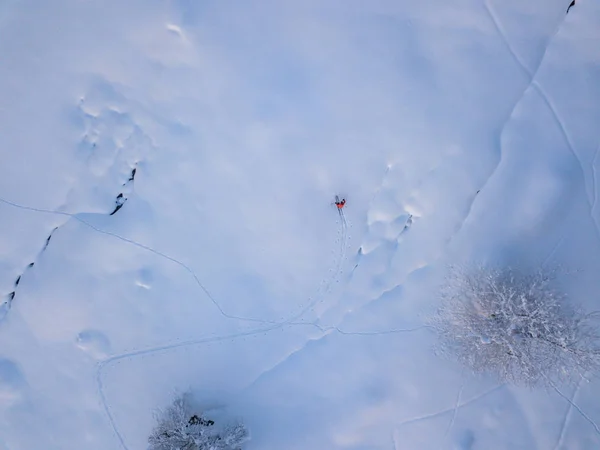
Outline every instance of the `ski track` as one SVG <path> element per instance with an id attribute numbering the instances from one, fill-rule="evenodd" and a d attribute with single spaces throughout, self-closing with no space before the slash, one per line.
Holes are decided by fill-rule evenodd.
<path id="1" fill-rule="evenodd" d="M 562 236 L 561 236 L 557 242 L 548 254 L 547 256 L 542 263 L 542 267 L 545 267 L 546 265 L 551 259 L 560 246 L 561 246 L 565 239 L 564 235 Z"/>
<path id="2" fill-rule="evenodd" d="M 558 387 L 554 383 L 550 382 L 550 384 L 555 391 L 573 407 L 581 414 L 581 416 L 593 426 L 596 432 L 596 433 L 600 435 L 600 429 L 596 423 L 575 403 L 574 398 L 573 400 L 560 391 Z"/>
<path id="3" fill-rule="evenodd" d="M 569 401 L 569 405 L 562 424 L 560 433 L 557 441 L 555 445 L 554 450 L 559 450 L 563 443 L 566 433 L 571 417 L 574 403 L 575 403 L 583 381 L 583 377 L 578 383 L 571 398 Z"/>
<path id="4" fill-rule="evenodd" d="M 287 323 L 297 320 L 305 314 L 308 310 L 312 310 L 319 301 L 324 301 L 324 297 L 331 292 L 332 286 L 335 283 L 339 282 L 343 271 L 343 264 L 347 257 L 348 239 L 348 224 L 342 210 L 339 215 L 340 219 L 340 245 L 337 258 L 337 261 L 334 268 L 334 275 L 328 279 L 322 293 L 323 299 L 318 294 L 321 288 L 318 289 L 314 300 L 311 302 L 293 318 L 286 322 Z"/>
<path id="5" fill-rule="evenodd" d="M 268 324 L 278 327 L 283 326 L 299 319 L 310 309 L 321 300 L 321 295 L 325 295 L 330 292 L 331 286 L 339 278 L 346 255 L 348 234 L 347 233 L 347 223 L 344 215 L 340 214 L 340 224 L 341 232 L 339 249 L 334 269 L 334 275 L 326 280 L 324 287 L 319 287 L 313 301 L 310 302 L 299 312 L 282 321 L 273 321 L 237 316 L 230 314 L 226 312 L 203 284 L 195 272 L 187 265 L 181 261 L 162 252 L 138 242 L 109 231 L 103 230 L 95 226 L 83 219 L 78 214 L 32 207 L 19 204 L 0 198 L 0 202 L 24 210 L 42 213 L 60 215 L 72 218 L 100 234 L 107 235 L 147 251 L 176 264 L 188 272 L 194 279 L 197 284 L 222 315 L 226 318 Z"/>
<path id="6" fill-rule="evenodd" d="M 460 387 L 457 396 L 457 398 L 453 414 L 448 426 L 444 434 L 445 438 L 451 430 L 454 424 L 458 411 L 461 398 L 464 387 L 464 382 Z"/>
<path id="7" fill-rule="evenodd" d="M 111 413 L 109 405 L 106 399 L 104 384 L 102 378 L 103 372 L 106 367 L 119 361 L 132 358 L 171 350 L 183 347 L 224 341 L 226 340 L 255 335 L 275 329 L 279 327 L 277 324 L 272 326 L 223 336 L 214 336 L 176 343 L 140 350 L 130 352 L 110 357 L 98 363 L 96 371 L 96 382 L 102 405 L 114 434 L 117 438 L 123 450 L 130 450 L 117 426 L 113 414 Z"/>
<path id="8" fill-rule="evenodd" d="M 377 331 L 349 331 L 343 330 L 336 326 L 321 326 L 316 323 L 304 322 L 291 322 L 286 325 L 293 326 L 311 326 L 317 329 L 323 333 L 334 332 L 344 335 L 353 336 L 377 336 L 413 332 L 425 329 L 436 329 L 429 325 L 422 325 L 410 328 L 404 328 L 387 330 Z"/>
<path id="9" fill-rule="evenodd" d="M 550 98 L 540 84 L 533 80 L 532 85 L 538 92 L 548 107 L 571 153 L 576 160 L 580 171 L 582 180 L 585 188 L 585 174 L 584 165 L 575 149 L 572 139 L 565 126 L 563 121 L 559 115 L 557 109 L 553 104 Z M 585 196 L 589 211 L 594 227 L 596 236 L 600 242 L 600 230 L 592 215 L 593 204 L 586 190 Z"/>
<path id="10" fill-rule="evenodd" d="M 519 68 L 523 71 L 529 82 L 516 102 L 511 111 L 502 125 L 499 132 L 500 140 L 507 125 L 513 116 L 516 108 L 522 100 L 525 94 L 533 82 L 534 77 L 542 63 L 546 53 L 549 44 L 558 32 L 562 23 L 558 25 L 552 35 L 549 39 L 543 54 L 534 72 L 530 71 L 517 53 L 512 47 L 507 38 L 506 33 L 494 10 L 491 6 L 489 0 L 484 0 L 483 5 L 502 41 Z M 456 231 L 451 235 L 447 241 L 448 246 L 461 231 L 471 214 L 474 205 L 479 193 L 483 190 L 499 167 L 502 159 L 502 147 L 500 142 L 499 148 L 500 152 L 498 160 L 495 166 L 491 171 L 489 175 L 473 197 L 471 201 L 464 219 Z"/>
<path id="11" fill-rule="evenodd" d="M 533 75 L 516 51 L 512 47 L 507 38 L 507 35 L 501 22 L 498 18 L 493 8 L 492 8 L 489 0 L 484 0 L 483 4 L 496 29 L 507 49 L 519 67 L 524 71 L 528 78 L 533 79 Z M 560 27 L 560 24 L 555 30 L 552 36 L 548 41 L 548 43 L 552 40 L 557 33 Z M 547 50 L 547 45 L 540 59 L 540 65 L 544 58 Z M 535 72 L 537 72 L 536 68 Z"/>
<path id="12" fill-rule="evenodd" d="M 316 327 L 324 333 L 334 331 L 342 335 L 374 336 L 415 331 L 425 327 L 368 332 L 351 332 L 343 330 L 338 327 L 322 327 L 314 323 L 296 322 L 310 309 L 321 300 L 321 295 L 326 295 L 330 290 L 332 284 L 339 278 L 346 255 L 348 234 L 347 230 L 348 226 L 343 214 L 340 220 L 341 237 L 340 244 L 334 275 L 328 279 L 323 288 L 319 288 L 314 300 L 308 303 L 301 311 L 282 321 L 269 321 L 253 318 L 240 317 L 226 313 L 202 283 L 194 271 L 184 263 L 179 260 L 146 245 L 108 231 L 103 230 L 82 219 L 78 214 L 33 207 L 22 205 L 0 197 L 0 202 L 19 209 L 40 213 L 60 215 L 74 219 L 98 233 L 109 236 L 152 253 L 176 264 L 187 271 L 194 279 L 196 283 L 207 296 L 223 316 L 227 318 L 268 324 L 268 326 L 223 336 L 211 336 L 134 351 L 112 356 L 100 362 L 96 370 L 96 382 L 103 408 L 108 418 L 112 429 L 120 445 L 124 450 L 128 450 L 126 443 L 116 424 L 107 401 L 102 376 L 106 367 L 119 361 L 145 355 L 153 354 L 183 347 L 235 339 L 241 337 L 250 336 L 271 331 L 287 325 L 293 326 L 308 325 Z"/>
<path id="13" fill-rule="evenodd" d="M 395 430 L 397 430 L 401 427 L 406 425 L 441 416 L 450 412 L 454 412 L 455 415 L 459 409 L 464 407 L 477 401 L 502 388 L 506 385 L 504 384 L 500 384 L 477 395 L 467 400 L 462 403 L 458 402 L 452 407 L 439 411 L 408 419 L 396 425 Z"/>
<path id="14" fill-rule="evenodd" d="M 570 152 L 578 163 L 582 181 L 585 188 L 585 173 L 584 166 L 576 150 L 572 140 L 557 109 L 543 87 L 535 79 L 538 72 L 545 58 L 548 48 L 560 30 L 565 19 L 560 22 L 552 35 L 548 40 L 544 51 L 537 67 L 533 72 L 528 69 L 518 54 L 513 48 L 509 41 L 502 25 L 495 13 L 488 0 L 484 0 L 484 6 L 507 49 L 517 64 L 530 80 L 529 84 L 516 104 L 507 121 L 503 127 L 503 131 L 513 114 L 516 107 L 521 101 L 528 89 L 532 88 L 536 90 L 550 111 L 557 126 L 565 141 Z M 600 242 L 600 227 L 593 216 L 593 209 L 595 201 L 590 200 L 586 189 L 585 196 L 590 213 L 590 217 L 594 226 L 596 237 Z"/>
<path id="15" fill-rule="evenodd" d="M 319 301 L 319 295 L 296 315 L 281 322 L 269 321 L 232 315 L 225 312 L 191 268 L 177 259 L 143 244 L 111 232 L 100 229 L 81 218 L 77 214 L 31 207 L 19 204 L 0 198 L 0 202 L 21 209 L 41 213 L 60 215 L 73 218 L 98 233 L 110 236 L 145 250 L 174 263 L 186 270 L 194 279 L 196 283 L 223 316 L 230 319 L 268 324 L 269 326 L 222 336 L 212 336 L 139 350 L 112 356 L 98 363 L 96 373 L 97 386 L 102 404 L 114 434 L 124 450 L 129 450 L 122 435 L 119 431 L 106 399 L 102 375 L 105 368 L 119 361 L 145 355 L 154 354 L 183 347 L 234 339 L 268 332 L 286 325 L 293 326 L 307 325 L 315 327 L 324 333 L 333 331 L 342 335 L 375 336 L 411 332 L 432 327 L 426 325 L 413 328 L 378 331 L 356 332 L 345 331 L 336 326 L 323 327 L 315 323 L 295 322 Z M 585 174 L 582 162 L 575 150 L 571 139 L 555 107 L 543 88 L 535 79 L 537 72 L 542 64 L 549 45 L 559 31 L 562 23 L 557 26 L 546 47 L 538 65 L 534 71 L 530 71 L 509 42 L 502 25 L 488 1 L 484 0 L 484 6 L 508 51 L 517 64 L 531 81 L 515 105 L 501 129 L 500 136 L 512 118 L 516 108 L 529 88 L 534 87 L 548 107 L 570 151 L 577 161 L 583 178 Z M 444 436 L 449 433 L 455 421 L 459 409 L 477 401 L 502 388 L 503 384 L 494 387 L 462 403 L 460 402 L 464 385 L 460 387 L 455 405 L 451 408 L 408 419 L 395 426 L 395 431 L 403 426 L 440 416 L 453 411 L 453 415 Z M 553 389 L 570 404 L 564 419 L 560 435 L 554 450 L 561 446 L 574 407 L 594 428 L 596 433 L 600 434 L 600 428 L 575 402 L 581 386 L 581 380 L 571 399 L 566 396 L 552 383 Z M 342 215 L 341 225 L 340 250 L 338 255 L 335 274 L 326 284 L 323 296 L 327 293 L 334 280 L 338 278 L 346 255 L 347 223 Z M 593 170 L 594 200 L 590 200 L 586 193 L 586 198 L 597 237 L 600 241 L 600 228 L 593 215 L 597 200 L 595 162 L 600 152 L 600 144 L 594 157 Z M 463 224 L 468 219 L 477 196 L 473 197 Z M 549 254 L 544 263 L 551 257 L 564 239 L 562 236 L 558 243 Z M 483 189 L 498 167 L 501 160 L 501 154 L 500 159 L 481 189 Z M 394 431 L 392 437 L 394 447 L 398 448 Z M 388 174 L 390 168 L 388 164 L 384 177 Z M 378 196 L 378 189 L 371 200 Z"/>
<path id="16" fill-rule="evenodd" d="M 311 302 L 298 313 L 283 321 L 272 321 L 254 318 L 233 315 L 226 312 L 203 284 L 195 272 L 187 265 L 181 261 L 162 252 L 143 244 L 115 233 L 98 228 L 80 217 L 78 213 L 71 213 L 27 206 L 19 204 L 0 198 L 0 202 L 24 210 L 41 213 L 60 215 L 72 218 L 98 233 L 113 237 L 124 242 L 152 253 L 177 265 L 184 269 L 192 276 L 196 283 L 221 314 L 226 318 L 243 321 L 280 325 L 284 325 L 290 322 L 298 319 L 303 315 L 320 300 L 319 292 L 321 288 L 318 289 L 314 300 Z M 334 281 L 339 278 L 339 272 L 341 271 L 346 252 L 347 228 L 345 220 L 341 224 L 342 233 L 340 239 L 340 248 L 335 266 L 335 275 L 329 279 L 325 286 L 325 291 L 323 295 L 327 293 Z"/>
<path id="17" fill-rule="evenodd" d="M 367 336 L 377 336 L 393 334 L 406 333 L 417 331 L 424 329 L 431 329 L 431 327 L 426 325 L 422 325 L 417 327 L 405 329 L 396 329 L 380 331 L 375 331 L 353 332 L 345 331 L 341 329 L 336 326 L 325 328 L 324 331 L 332 330 L 342 335 Z"/>
<path id="18" fill-rule="evenodd" d="M 106 398 L 104 384 L 102 378 L 104 370 L 108 367 L 122 360 L 126 360 L 141 356 L 159 353 L 179 348 L 236 339 L 242 337 L 246 337 L 267 332 L 272 331 L 281 327 L 278 323 L 271 326 L 223 336 L 210 336 L 198 339 L 170 344 L 141 350 L 134 351 L 110 357 L 100 362 L 97 367 L 96 374 L 96 382 L 103 408 L 108 418 L 115 435 L 120 443 L 123 450 L 129 450 L 129 448 L 125 443 L 124 439 L 118 428 Z M 429 326 L 421 326 L 413 328 L 366 332 L 352 332 L 343 330 L 337 327 L 322 327 L 316 324 L 302 322 L 297 323 L 289 323 L 290 326 L 313 326 L 324 333 L 331 331 L 344 335 L 367 336 L 377 336 L 418 331 L 418 330 L 432 328 Z M 281 363 L 277 363 L 275 366 L 266 371 L 267 372 L 272 370 Z M 294 352 L 295 353 L 302 351 L 303 347 Z M 465 406 L 468 402 L 460 406 Z"/>

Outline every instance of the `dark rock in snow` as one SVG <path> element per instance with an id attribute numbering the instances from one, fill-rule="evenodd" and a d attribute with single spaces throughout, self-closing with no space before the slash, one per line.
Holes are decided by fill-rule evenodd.
<path id="1" fill-rule="evenodd" d="M 52 237 L 54 232 L 59 228 L 57 227 L 55 227 L 51 232 L 47 238 L 44 246 L 42 250 L 43 251 L 47 248 L 50 241 Z"/>
<path id="2" fill-rule="evenodd" d="M 121 209 L 124 204 L 127 200 L 128 199 L 122 195 L 124 194 L 120 193 L 116 198 L 116 206 L 114 210 L 110 213 L 111 217 L 113 215 Z"/>

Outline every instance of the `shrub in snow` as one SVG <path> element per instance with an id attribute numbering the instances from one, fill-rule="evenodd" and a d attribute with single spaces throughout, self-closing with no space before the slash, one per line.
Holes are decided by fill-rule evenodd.
<path id="1" fill-rule="evenodd" d="M 244 424 L 238 423 L 221 427 L 216 425 L 214 421 L 207 418 L 202 413 L 194 413 L 189 406 L 186 395 L 176 399 L 172 405 L 165 410 L 159 412 L 157 416 L 157 424 L 149 438 L 149 450 L 240 450 L 243 443 L 250 437 Z"/>
<path id="2" fill-rule="evenodd" d="M 448 356 L 452 356 L 469 369 L 477 373 L 493 373 L 502 381 L 528 385 L 551 383 L 555 380 L 572 380 L 598 368 L 600 361 L 599 336 L 594 326 L 597 322 L 597 314 L 585 314 L 568 303 L 566 295 L 553 286 L 555 272 L 542 270 L 532 274 L 526 274 L 510 269 L 501 270 L 483 267 L 469 268 L 453 268 L 449 272 L 442 293 L 442 304 L 432 322 L 439 333 L 440 341 L 439 350 Z"/>

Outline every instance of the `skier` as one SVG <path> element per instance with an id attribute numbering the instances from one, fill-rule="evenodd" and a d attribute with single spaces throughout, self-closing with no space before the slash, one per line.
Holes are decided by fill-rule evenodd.
<path id="1" fill-rule="evenodd" d="M 575 6 L 575 0 L 573 0 L 568 7 L 568 8 L 566 12 L 568 14 L 570 9 L 574 6 Z"/>
<path id="2" fill-rule="evenodd" d="M 342 226 L 342 227 L 344 231 L 344 234 L 347 227 L 347 225 L 344 213 L 344 208 L 346 201 L 345 197 L 340 200 L 339 195 L 335 195 L 335 202 Z"/>

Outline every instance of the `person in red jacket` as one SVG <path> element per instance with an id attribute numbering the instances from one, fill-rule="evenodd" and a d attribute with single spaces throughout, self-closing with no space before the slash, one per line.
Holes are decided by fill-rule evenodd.
<path id="1" fill-rule="evenodd" d="M 338 199 L 337 198 L 335 203 L 338 209 L 341 210 L 344 206 L 346 202 L 346 200 L 344 199 L 340 200 Z"/>

